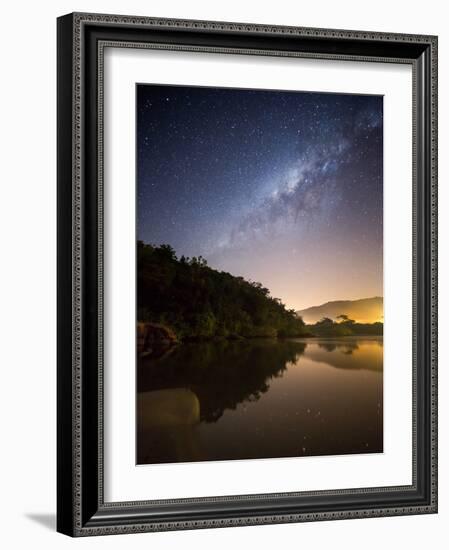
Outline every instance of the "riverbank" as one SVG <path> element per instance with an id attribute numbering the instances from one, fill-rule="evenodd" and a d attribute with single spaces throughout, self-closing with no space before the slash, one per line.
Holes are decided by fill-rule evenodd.
<path id="1" fill-rule="evenodd" d="M 352 323 L 348 326 L 331 322 L 324 326 L 314 325 L 306 326 L 304 331 L 296 333 L 276 330 L 265 327 L 261 331 L 254 330 L 240 334 L 236 333 L 207 335 L 185 335 L 179 338 L 173 328 L 159 323 L 147 322 L 137 322 L 137 350 L 140 357 L 148 356 L 154 358 L 165 356 L 171 350 L 176 346 L 183 343 L 205 343 L 210 342 L 272 340 L 283 341 L 293 339 L 343 338 L 356 337 L 383 336 L 383 324 L 365 325 Z"/>

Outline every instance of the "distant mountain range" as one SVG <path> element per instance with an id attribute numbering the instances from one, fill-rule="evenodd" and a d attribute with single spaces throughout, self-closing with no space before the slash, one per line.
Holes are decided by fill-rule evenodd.
<path id="1" fill-rule="evenodd" d="M 297 311 L 297 315 L 301 316 L 306 324 L 314 324 L 325 316 L 334 320 L 340 315 L 345 315 L 359 323 L 371 323 L 380 321 L 383 322 L 383 297 L 373 297 L 356 300 L 347 300 L 333 301 L 317 306 L 310 307 L 303 310 Z"/>

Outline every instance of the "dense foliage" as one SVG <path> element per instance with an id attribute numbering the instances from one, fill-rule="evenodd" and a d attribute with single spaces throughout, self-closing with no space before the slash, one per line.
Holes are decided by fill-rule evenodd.
<path id="1" fill-rule="evenodd" d="M 368 323 L 358 323 L 353 320 L 348 318 L 344 313 L 338 316 L 336 321 L 329 318 L 325 317 L 313 325 L 308 325 L 308 329 L 316 336 L 334 337 L 357 335 L 383 335 L 383 323 L 379 322 L 370 324 Z"/>
<path id="2" fill-rule="evenodd" d="M 251 282 L 239 277 L 210 268 L 202 257 L 178 258 L 170 245 L 152 246 L 139 241 L 137 249 L 137 279 L 138 283 L 137 301 L 139 321 L 150 321 L 171 327 L 179 339 L 206 339 L 214 337 L 232 338 L 273 337 L 290 337 L 306 335 L 305 326 L 301 318 L 297 316 L 294 310 L 288 310 L 280 300 L 270 296 L 269 290 L 257 282 Z"/>

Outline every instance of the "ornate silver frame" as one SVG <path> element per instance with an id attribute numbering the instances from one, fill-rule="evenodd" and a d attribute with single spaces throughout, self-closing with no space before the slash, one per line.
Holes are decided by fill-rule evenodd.
<path id="1" fill-rule="evenodd" d="M 80 536 L 165 530 L 427 513 L 437 512 L 437 153 L 437 38 L 433 36 L 392 34 L 335 30 L 88 14 L 71 14 L 58 19 L 58 392 L 58 531 L 74 536 Z M 413 484 L 409 486 L 341 490 L 156 501 L 105 503 L 103 496 L 103 124 L 103 48 L 107 47 L 150 48 L 240 54 L 301 57 L 411 64 L 413 69 L 413 184 L 414 198 L 413 311 Z M 84 420 L 93 415 L 97 419 L 94 428 Z"/>

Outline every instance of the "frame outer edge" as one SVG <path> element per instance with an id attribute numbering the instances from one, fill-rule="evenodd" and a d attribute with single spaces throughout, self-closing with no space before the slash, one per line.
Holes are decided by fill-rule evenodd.
<path id="1" fill-rule="evenodd" d="M 73 259 L 73 225 L 72 221 L 73 201 L 72 189 L 73 171 L 73 135 L 71 130 L 73 126 L 72 108 L 73 104 L 73 67 L 72 58 L 73 40 L 72 15 L 57 18 L 57 137 L 57 267 L 57 445 L 57 531 L 73 536 L 74 532 L 73 517 L 74 500 L 73 479 L 75 472 L 73 457 L 73 448 L 75 444 L 74 429 L 73 377 L 74 371 L 72 359 L 72 336 L 73 292 L 72 283 L 74 270 Z"/>
<path id="2" fill-rule="evenodd" d="M 73 16 L 80 23 L 105 24 L 156 27 L 171 29 L 180 28 L 194 30 L 233 32 L 246 32 L 264 34 L 302 35 L 306 37 L 316 37 L 336 39 L 350 39 L 391 41 L 407 43 L 414 43 L 429 44 L 438 37 L 434 35 L 411 34 L 387 32 L 320 28 L 280 25 L 258 24 L 244 22 L 216 21 L 189 19 L 164 18 L 132 15 L 108 14 L 84 12 L 73 12 Z"/>
<path id="3" fill-rule="evenodd" d="M 58 19 L 58 49 L 69 40 L 73 70 L 70 74 L 73 93 L 70 104 L 73 133 L 70 139 L 71 159 L 70 165 L 71 193 L 70 223 L 71 277 L 70 329 L 71 346 L 70 377 L 67 368 L 67 349 L 64 354 L 60 344 L 67 341 L 67 327 L 60 331 L 59 326 L 68 316 L 67 306 L 62 299 L 67 292 L 68 281 L 64 269 L 64 246 L 68 245 L 68 222 L 62 220 L 63 204 L 67 209 L 67 170 L 62 169 L 61 150 L 67 150 L 67 128 L 63 131 L 60 115 L 63 111 L 67 119 L 67 104 L 64 100 L 58 107 L 58 215 L 58 456 L 58 502 L 58 531 L 74 536 L 84 536 L 182 529 L 194 529 L 233 526 L 388 516 L 437 512 L 436 481 L 437 472 L 436 457 L 436 322 L 436 293 L 437 289 L 436 268 L 437 253 L 436 242 L 436 169 L 436 135 L 437 37 L 431 36 L 333 30 L 199 21 L 190 21 L 96 14 L 74 13 Z M 431 501 L 428 505 L 331 512 L 288 514 L 226 519 L 134 524 L 96 527 L 82 524 L 81 515 L 81 426 L 82 422 L 81 397 L 81 269 L 82 265 L 81 228 L 81 84 L 81 38 L 83 24 L 97 24 L 124 25 L 222 31 L 303 35 L 307 37 L 391 41 L 427 45 L 431 47 L 431 60 L 430 77 L 432 89 L 432 153 L 430 173 L 431 178 L 432 198 L 429 210 L 429 221 L 432 226 L 431 269 L 431 294 L 432 338 L 430 354 L 432 377 L 431 416 L 432 427 L 431 472 Z M 61 85 L 67 86 L 67 74 L 72 68 L 64 70 L 61 66 L 62 61 L 68 64 L 67 54 L 58 53 L 58 102 Z M 60 487 L 66 487 L 68 478 L 71 483 L 70 498 L 65 494 L 62 498 Z M 62 436 L 62 426 L 68 427 L 67 419 L 70 419 L 70 446 L 68 446 L 69 435 Z M 70 451 L 70 474 L 64 473 L 62 465 L 68 466 L 68 451 Z M 71 381 L 70 400 L 66 382 L 63 377 Z M 68 20 L 72 30 L 63 32 L 63 26 L 66 30 Z M 72 409 L 67 418 L 67 402 Z"/>

